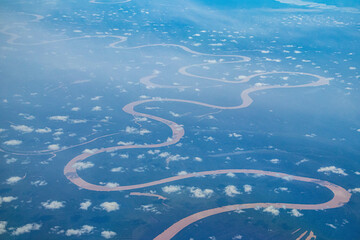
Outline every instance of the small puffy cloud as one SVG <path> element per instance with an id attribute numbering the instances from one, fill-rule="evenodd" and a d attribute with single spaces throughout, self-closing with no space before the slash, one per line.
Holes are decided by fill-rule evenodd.
<path id="1" fill-rule="evenodd" d="M 113 238 L 113 237 L 117 235 L 116 232 L 110 231 L 102 231 L 101 234 L 101 236 L 107 239 Z"/>
<path id="2" fill-rule="evenodd" d="M 239 192 L 236 186 L 232 185 L 229 185 L 225 187 L 225 191 L 224 189 L 226 195 L 230 197 L 234 197 L 236 195 L 241 194 L 241 192 Z"/>
<path id="3" fill-rule="evenodd" d="M 117 183 L 112 182 L 108 182 L 105 186 L 109 188 L 115 188 L 119 186 L 119 184 Z"/>
<path id="4" fill-rule="evenodd" d="M 131 134 L 139 132 L 138 131 L 136 128 L 127 126 L 125 130 L 125 132 Z"/>
<path id="5" fill-rule="evenodd" d="M 14 176 L 9 178 L 6 180 L 6 183 L 11 185 L 16 183 L 20 181 L 21 179 L 22 181 L 22 178 L 18 176 Z"/>
<path id="6" fill-rule="evenodd" d="M 46 127 L 42 129 L 36 129 L 35 132 L 38 133 L 49 133 L 53 131 L 50 129 L 51 128 Z"/>
<path id="7" fill-rule="evenodd" d="M 5 141 L 4 144 L 10 146 L 20 145 L 22 142 L 21 140 L 7 140 L 9 141 Z"/>
<path id="8" fill-rule="evenodd" d="M 270 162 L 274 164 L 277 164 L 281 161 L 278 159 L 271 159 Z"/>
<path id="9" fill-rule="evenodd" d="M 166 162 L 168 162 L 168 163 L 172 161 L 175 161 L 186 160 L 190 157 L 183 157 L 178 154 L 174 155 L 171 155 L 167 157 Z"/>
<path id="10" fill-rule="evenodd" d="M 193 187 L 191 187 L 190 190 L 191 194 L 192 192 L 192 197 L 199 198 L 210 198 L 214 192 L 213 190 L 209 189 L 205 189 L 203 190 L 199 188 Z"/>
<path id="11" fill-rule="evenodd" d="M 330 166 L 326 167 L 322 167 L 317 170 L 318 172 L 322 172 L 328 175 L 331 173 L 339 174 L 340 175 L 347 176 L 347 175 L 343 169 L 335 167 L 336 166 Z"/>
<path id="12" fill-rule="evenodd" d="M 334 225 L 329 223 L 328 223 L 326 223 L 326 225 L 334 229 L 338 228 Z"/>
<path id="13" fill-rule="evenodd" d="M 65 207 L 64 202 L 57 201 L 53 201 L 47 200 L 49 201 L 43 202 L 40 204 L 46 209 L 59 209 L 64 207 L 64 205 Z"/>
<path id="14" fill-rule="evenodd" d="M 85 119 L 73 119 L 72 118 L 71 123 L 76 124 L 85 123 L 88 121 Z"/>
<path id="15" fill-rule="evenodd" d="M 292 215 L 290 216 L 299 217 L 303 216 L 302 212 L 301 214 L 297 209 L 292 209 L 289 213 Z"/>
<path id="16" fill-rule="evenodd" d="M 233 237 L 232 240 L 239 240 L 243 238 L 242 235 L 237 235 Z"/>
<path id="17" fill-rule="evenodd" d="M 109 171 L 114 172 L 124 172 L 124 171 L 123 167 L 116 167 L 118 168 L 113 168 Z"/>
<path id="18" fill-rule="evenodd" d="M 125 146 L 132 145 L 135 143 L 133 142 L 126 142 L 120 141 L 116 144 L 119 145 L 124 145 Z"/>
<path id="19" fill-rule="evenodd" d="M 13 201 L 17 199 L 17 197 L 9 196 L 5 197 L 0 197 L 0 205 L 2 202 L 6 202 L 7 203 Z"/>
<path id="20" fill-rule="evenodd" d="M 97 152 L 99 150 L 96 148 L 94 149 L 86 149 L 81 153 L 93 154 Z"/>
<path id="21" fill-rule="evenodd" d="M 12 128 L 17 131 L 24 133 L 30 133 L 34 131 L 34 129 L 28 126 L 24 125 L 11 125 Z"/>
<path id="22" fill-rule="evenodd" d="M 312 133 L 310 134 L 305 134 L 305 137 L 313 138 L 317 136 L 316 134 Z"/>
<path id="23" fill-rule="evenodd" d="M 108 212 L 119 210 L 119 204 L 115 202 L 105 202 L 99 205 L 103 208 L 102 209 Z"/>
<path id="24" fill-rule="evenodd" d="M 76 170 L 81 170 L 93 167 L 94 165 L 93 163 L 89 162 L 76 162 L 76 163 L 72 165 L 72 167 L 78 169 Z"/>
<path id="25" fill-rule="evenodd" d="M 194 160 L 200 162 L 202 162 L 202 158 L 198 157 L 195 157 Z"/>
<path id="26" fill-rule="evenodd" d="M 26 120 L 34 120 L 35 118 L 35 116 L 29 114 L 19 113 L 19 116 L 23 116 Z"/>
<path id="27" fill-rule="evenodd" d="M 138 210 L 146 212 L 151 212 L 157 214 L 161 214 L 161 212 L 157 210 L 157 209 L 153 204 L 150 204 L 146 205 L 142 205 L 138 208 L 135 209 Z"/>
<path id="28" fill-rule="evenodd" d="M 80 236 L 84 234 L 89 234 L 93 232 L 91 231 L 93 231 L 95 227 L 88 225 L 84 225 L 79 229 L 68 229 L 65 233 L 66 236 Z"/>
<path id="29" fill-rule="evenodd" d="M 16 228 L 11 234 L 12 235 L 16 236 L 26 233 L 28 233 L 35 230 L 39 230 L 41 228 L 41 224 L 34 223 L 31 223 L 27 224 L 21 227 Z"/>
<path id="30" fill-rule="evenodd" d="M 182 190 L 181 189 L 182 187 L 178 185 L 168 185 L 170 186 L 166 186 L 162 187 L 162 191 L 169 194 L 172 193 L 178 192 Z"/>
<path id="31" fill-rule="evenodd" d="M 80 203 L 80 209 L 84 210 L 88 210 L 88 209 L 92 204 L 90 200 L 86 200 L 85 202 Z"/>
<path id="32" fill-rule="evenodd" d="M 176 174 L 179 176 L 187 175 L 189 173 L 185 171 L 181 171 Z"/>
<path id="33" fill-rule="evenodd" d="M 352 193 L 360 193 L 360 188 L 356 188 L 352 189 L 347 190 Z"/>
<path id="34" fill-rule="evenodd" d="M 236 175 L 234 173 L 230 172 L 226 174 L 227 177 L 234 178 Z"/>
<path id="35" fill-rule="evenodd" d="M 243 136 L 240 134 L 235 133 L 231 133 L 227 136 L 232 137 L 239 138 Z"/>
<path id="36" fill-rule="evenodd" d="M 53 116 L 49 117 L 50 120 L 59 121 L 64 121 L 64 122 L 68 120 L 69 116 Z"/>
<path id="37" fill-rule="evenodd" d="M 53 151 L 58 150 L 60 149 L 59 144 L 52 144 L 48 146 L 48 149 Z"/>
<path id="38" fill-rule="evenodd" d="M 251 185 L 247 185 L 247 184 L 243 186 L 244 190 L 244 192 L 249 193 L 253 192 L 252 191 L 252 186 Z"/>
<path id="39" fill-rule="evenodd" d="M 279 215 L 280 211 L 279 213 L 279 210 L 272 206 L 268 206 L 270 207 L 267 207 L 262 211 L 271 213 L 276 216 Z"/>
<path id="40" fill-rule="evenodd" d="M 91 111 L 100 111 L 103 109 L 99 106 L 94 106 L 96 107 L 93 107 Z"/>
<path id="41" fill-rule="evenodd" d="M 180 114 L 175 113 L 171 111 L 169 113 L 174 117 L 180 117 Z"/>
<path id="42" fill-rule="evenodd" d="M 37 186 L 35 187 L 43 186 L 47 185 L 47 182 L 44 180 L 35 180 L 37 181 L 33 181 L 32 180 L 31 185 Z"/>
<path id="43" fill-rule="evenodd" d="M 16 162 L 18 160 L 15 158 L 8 158 L 10 159 L 6 159 L 6 163 L 9 164 Z"/>
<path id="44" fill-rule="evenodd" d="M 5 233 L 8 231 L 6 230 L 7 222 L 6 221 L 0 221 L 0 235 Z"/>
<path id="45" fill-rule="evenodd" d="M 152 132 L 146 129 L 142 129 L 138 130 L 137 128 L 127 126 L 125 130 L 126 133 L 131 134 L 138 134 L 142 135 L 147 134 Z"/>
<path id="46" fill-rule="evenodd" d="M 94 101 L 100 100 L 102 97 L 103 96 L 95 96 L 97 97 L 92 97 L 91 100 Z"/>
<path id="47" fill-rule="evenodd" d="M 0 128 L 0 133 L 6 131 L 6 129 Z"/>
<path id="48" fill-rule="evenodd" d="M 74 107 L 70 110 L 72 111 L 76 111 L 75 112 L 80 110 L 80 108 L 78 107 Z"/>

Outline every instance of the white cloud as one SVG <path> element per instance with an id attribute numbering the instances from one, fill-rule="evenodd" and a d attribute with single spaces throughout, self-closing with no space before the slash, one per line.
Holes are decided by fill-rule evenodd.
<path id="1" fill-rule="evenodd" d="M 15 158 L 9 158 L 11 159 L 6 159 L 6 163 L 9 164 L 16 162 L 18 160 Z"/>
<path id="2" fill-rule="evenodd" d="M 352 12 L 359 13 L 358 9 L 349 7 L 338 7 L 334 5 L 328 5 L 323 3 L 319 3 L 301 0 L 274 0 L 280 2 L 280 3 L 289 4 L 306 7 L 319 9 L 328 10 L 337 10 L 347 12 Z"/>
<path id="3" fill-rule="evenodd" d="M 39 230 L 41 228 L 41 224 L 33 223 L 29 223 L 31 224 L 27 224 L 21 227 L 15 229 L 11 234 L 17 236 L 25 233 L 29 233 L 30 231 Z"/>
<path id="4" fill-rule="evenodd" d="M 235 133 L 231 133 L 227 136 L 232 137 L 234 137 L 239 138 L 243 136 L 240 134 Z"/>
<path id="5" fill-rule="evenodd" d="M 92 204 L 90 200 L 86 200 L 85 202 L 80 203 L 80 209 L 84 210 L 88 210 L 88 209 Z"/>
<path id="6" fill-rule="evenodd" d="M 203 190 L 199 188 L 193 187 L 191 187 L 190 190 L 191 194 L 192 192 L 192 197 L 199 198 L 210 198 L 214 191 L 210 189 L 205 189 Z"/>
<path id="7" fill-rule="evenodd" d="M 176 185 L 168 185 L 170 186 L 166 186 L 162 187 L 162 191 L 169 194 L 172 193 L 178 192 L 181 191 L 182 186 Z"/>
<path id="8" fill-rule="evenodd" d="M 85 119 L 73 119 L 72 118 L 71 123 L 76 124 L 82 123 L 86 123 L 88 121 Z"/>
<path id="9" fill-rule="evenodd" d="M 103 208 L 102 209 L 108 212 L 119 210 L 119 204 L 115 202 L 105 202 L 99 205 Z"/>
<path id="10" fill-rule="evenodd" d="M 139 132 L 138 131 L 136 128 L 127 126 L 125 130 L 126 133 L 131 133 L 129 134 L 135 133 Z"/>
<path id="11" fill-rule="evenodd" d="M 65 207 L 64 202 L 57 201 L 53 201 L 47 200 L 49 201 L 43 202 L 40 204 L 46 209 L 59 209 L 64 207 L 64 205 Z"/>
<path id="12" fill-rule="evenodd" d="M 109 171 L 114 172 L 124 172 L 124 171 L 123 167 L 116 167 L 118 168 L 113 168 Z"/>
<path id="13" fill-rule="evenodd" d="M 116 232 L 110 231 L 102 231 L 101 234 L 101 236 L 107 239 L 113 238 L 113 237 L 117 235 Z"/>
<path id="14" fill-rule="evenodd" d="M 224 189 L 226 195 L 230 197 L 234 197 L 236 195 L 241 194 L 241 192 L 239 192 L 236 186 L 232 185 L 229 185 L 225 187 L 225 191 Z"/>
<path id="15" fill-rule="evenodd" d="M 25 133 L 30 133 L 34 131 L 34 129 L 28 126 L 24 125 L 11 125 L 11 126 L 14 130 L 19 131 Z"/>
<path id="16" fill-rule="evenodd" d="M 5 233 L 8 231 L 6 230 L 7 222 L 6 221 L 0 221 L 0 235 Z"/>
<path id="17" fill-rule="evenodd" d="M 5 197 L 0 197 L 0 206 L 1 206 L 3 202 L 8 203 L 13 201 L 17 199 L 17 197 L 9 196 Z"/>
<path id="18" fill-rule="evenodd" d="M 112 182 L 108 182 L 105 186 L 109 188 L 115 188 L 119 186 L 119 184 L 117 183 Z"/>
<path id="19" fill-rule="evenodd" d="M 278 209 L 277 209 L 272 206 L 268 206 L 270 207 L 267 207 L 262 211 L 271 213 L 276 216 L 280 214 L 278 213 L 280 213 Z"/>
<path id="20" fill-rule="evenodd" d="M 48 146 L 48 149 L 53 151 L 58 150 L 60 149 L 59 144 L 52 144 Z"/>
<path id="21" fill-rule="evenodd" d="M 177 175 L 181 176 L 189 174 L 185 171 L 181 171 L 177 173 Z"/>
<path id="22" fill-rule="evenodd" d="M 97 152 L 99 150 L 96 148 L 94 149 L 86 149 L 81 153 L 93 154 Z"/>
<path id="23" fill-rule="evenodd" d="M 100 111 L 103 109 L 99 106 L 94 106 L 96 107 L 93 107 L 91 111 Z"/>
<path id="24" fill-rule="evenodd" d="M 102 97 L 103 96 L 95 96 L 97 97 L 92 97 L 91 100 L 94 101 L 100 100 Z"/>
<path id="25" fill-rule="evenodd" d="M 50 129 L 51 128 L 46 127 L 42 129 L 36 129 L 35 132 L 38 133 L 49 133 L 53 131 Z"/>
<path id="26" fill-rule="evenodd" d="M 225 175 L 232 178 L 234 178 L 236 175 L 234 173 L 230 172 Z"/>
<path id="27" fill-rule="evenodd" d="M 153 204 L 150 204 L 146 205 L 142 205 L 138 208 L 136 208 L 136 210 L 140 210 L 146 212 L 151 212 L 157 214 L 161 214 L 161 212 L 157 210 L 157 209 Z"/>
<path id="28" fill-rule="evenodd" d="M 317 136 L 316 134 L 312 133 L 310 134 L 305 134 L 305 137 L 313 138 Z"/>
<path id="29" fill-rule="evenodd" d="M 202 162 L 202 158 L 198 157 L 195 157 L 194 160 L 200 162 Z"/>
<path id="30" fill-rule="evenodd" d="M 336 226 L 332 224 L 326 223 L 326 225 L 334 229 L 338 228 Z"/>
<path id="31" fill-rule="evenodd" d="M 127 126 L 125 130 L 126 133 L 131 134 L 138 134 L 143 135 L 149 133 L 150 133 L 152 132 L 146 129 L 142 129 L 138 130 L 137 128 Z"/>
<path id="32" fill-rule="evenodd" d="M 26 120 L 34 120 L 35 118 L 35 116 L 29 114 L 19 113 L 19 116 L 23 116 Z"/>
<path id="33" fill-rule="evenodd" d="M 0 133 L 6 131 L 6 129 L 0 128 Z"/>
<path id="34" fill-rule="evenodd" d="M 40 186 L 44 186 L 48 184 L 47 183 L 45 180 L 35 180 L 37 181 L 33 181 L 32 180 L 31 185 L 37 186 L 36 187 Z"/>
<path id="35" fill-rule="evenodd" d="M 243 238 L 242 235 L 237 235 L 233 237 L 232 240 L 239 240 Z"/>
<path id="36" fill-rule="evenodd" d="M 78 169 L 76 170 L 81 170 L 93 167 L 94 165 L 93 163 L 89 162 L 76 162 L 76 163 L 72 165 L 72 167 Z"/>
<path id="37" fill-rule="evenodd" d="M 252 186 L 251 185 L 247 185 L 247 184 L 243 186 L 245 192 L 247 193 L 251 193 L 252 191 Z"/>
<path id="38" fill-rule="evenodd" d="M 71 236 L 75 235 L 76 236 L 80 236 L 84 234 L 89 234 L 93 232 L 91 231 L 93 231 L 95 227 L 88 225 L 84 225 L 80 228 L 82 229 L 68 229 L 65 234 L 67 236 Z"/>
<path id="39" fill-rule="evenodd" d="M 127 145 L 132 145 L 135 143 L 133 142 L 126 142 L 120 141 L 116 144 L 120 145 L 129 146 Z"/>
<path id="40" fill-rule="evenodd" d="M 180 117 L 180 114 L 175 113 L 171 111 L 169 113 L 174 117 Z"/>
<path id="41" fill-rule="evenodd" d="M 19 145 L 23 142 L 20 140 L 7 140 L 9 141 L 5 141 L 4 144 L 7 145 L 12 146 Z"/>
<path id="42" fill-rule="evenodd" d="M 360 193 L 360 188 L 356 188 L 352 189 L 350 189 L 347 191 L 354 193 Z"/>
<path id="43" fill-rule="evenodd" d="M 48 118 L 51 120 L 60 121 L 67 121 L 69 117 L 70 116 L 52 116 Z"/>
<path id="44" fill-rule="evenodd" d="M 333 173 L 346 176 L 347 175 L 343 169 L 335 167 L 336 166 L 329 166 L 327 167 L 322 167 L 317 170 L 318 172 L 322 172 L 328 175 L 329 173 Z"/>
<path id="45" fill-rule="evenodd" d="M 303 216 L 302 212 L 301 214 L 297 209 L 292 209 L 290 212 L 291 216 L 298 217 L 299 217 Z"/>
<path id="46" fill-rule="evenodd" d="M 167 157 L 166 162 L 177 161 L 182 160 L 186 160 L 190 157 L 183 157 L 178 154 L 174 155 L 169 155 L 171 156 Z"/>
<path id="47" fill-rule="evenodd" d="M 147 134 L 152 132 L 146 129 L 140 129 L 139 134 L 142 135 Z"/>
<path id="48" fill-rule="evenodd" d="M 7 184 L 14 184 L 20 181 L 21 179 L 22 181 L 22 178 L 18 176 L 15 176 L 8 178 L 6 181 Z"/>
<path id="49" fill-rule="evenodd" d="M 270 162 L 274 164 L 277 164 L 281 161 L 278 159 L 271 159 Z"/>
<path id="50" fill-rule="evenodd" d="M 78 107 L 74 107 L 70 110 L 72 111 L 76 111 L 75 112 L 80 110 L 80 108 Z"/>

